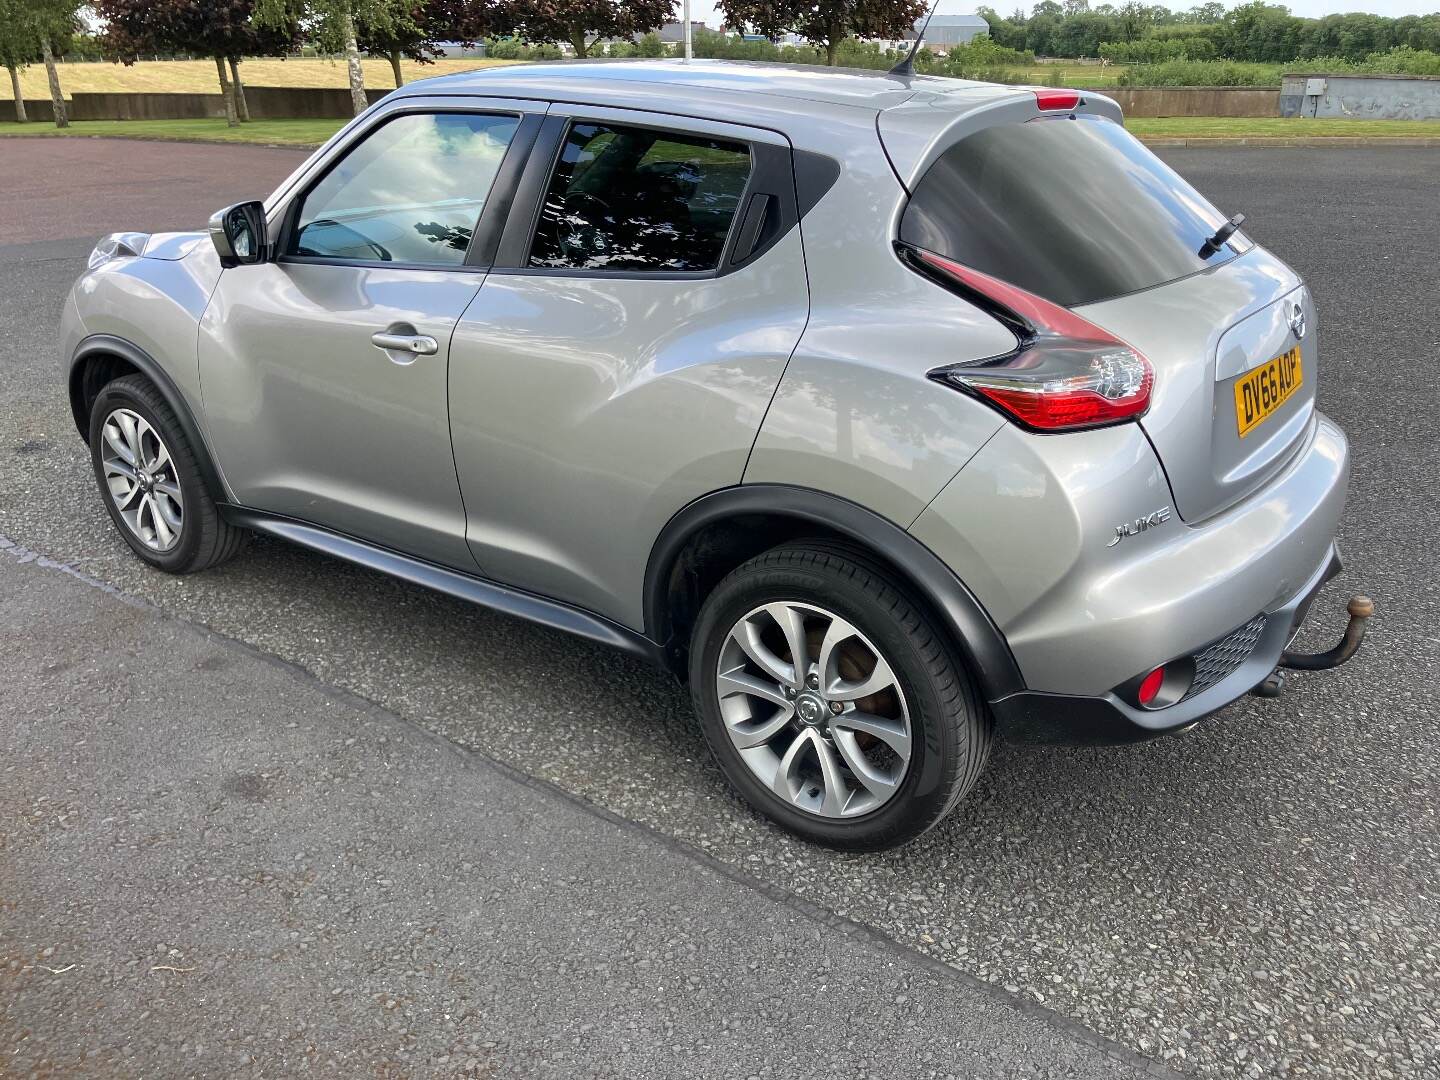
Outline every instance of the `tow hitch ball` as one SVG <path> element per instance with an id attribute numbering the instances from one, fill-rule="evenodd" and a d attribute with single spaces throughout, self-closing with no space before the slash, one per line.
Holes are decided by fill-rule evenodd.
<path id="1" fill-rule="evenodd" d="M 1336 667 L 1348 661 L 1357 651 L 1364 639 L 1368 621 L 1374 615 L 1374 603 L 1368 596 L 1354 595 L 1348 604 L 1349 621 L 1340 642 L 1328 651 L 1312 654 L 1297 653 L 1287 649 L 1281 656 L 1277 668 L 1252 692 L 1261 697 L 1276 697 L 1283 690 L 1285 680 L 1284 669 L 1307 670 L 1323 670 Z"/>

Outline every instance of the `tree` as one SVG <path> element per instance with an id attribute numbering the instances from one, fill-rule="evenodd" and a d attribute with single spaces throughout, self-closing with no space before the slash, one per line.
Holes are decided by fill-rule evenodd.
<path id="1" fill-rule="evenodd" d="M 20 0 L 0 0 L 0 61 L 9 73 L 14 95 L 16 119 L 20 124 L 28 122 L 20 76 L 20 71 L 40 57 L 39 41 Z"/>
<path id="2" fill-rule="evenodd" d="M 629 37 L 652 30 L 675 17 L 675 0 L 517 0 L 507 5 L 508 20 L 514 33 L 530 41 L 545 43 L 570 43 L 579 59 L 587 57 L 592 39 L 614 37 Z"/>
<path id="3" fill-rule="evenodd" d="M 203 4 L 188 0 L 95 0 L 95 10 L 106 22 L 104 41 L 106 51 L 122 63 L 131 64 L 139 53 L 196 53 L 214 59 L 228 124 L 236 127 L 249 110 L 244 107 L 238 64 L 243 56 L 283 53 L 293 45 L 296 35 L 295 23 L 265 28 L 254 23 L 255 0 L 207 0 Z"/>
<path id="4" fill-rule="evenodd" d="M 923 0 L 719 0 L 717 5 L 729 25 L 748 25 L 760 33 L 772 37 L 793 32 L 825 50 L 828 65 L 835 66 L 840 45 L 848 36 L 900 39 L 915 30 L 915 25 L 928 11 L 929 5 Z"/>
<path id="5" fill-rule="evenodd" d="M 358 115 L 368 107 L 359 43 L 360 29 L 363 25 L 376 40 L 390 40 L 404 33 L 403 26 L 408 23 L 414 0 L 255 0 L 255 21 L 258 26 L 278 29 L 298 25 L 325 50 L 345 53 L 349 87 L 354 114 Z"/>
<path id="6" fill-rule="evenodd" d="M 502 27 L 504 20 L 496 0 L 414 0 L 405 7 L 392 11 L 388 20 L 377 25 L 364 13 L 357 18 L 357 42 L 360 48 L 371 55 L 382 56 L 390 61 L 396 88 L 403 85 L 402 59 L 408 59 L 421 64 L 433 63 L 433 58 L 442 54 L 437 43 L 442 40 L 454 40 L 466 45 L 482 40 Z"/>
<path id="7" fill-rule="evenodd" d="M 66 49 L 70 38 L 79 28 L 78 16 L 79 0 L 19 0 L 16 4 L 20 21 L 39 48 L 40 57 L 45 63 L 56 128 L 69 127 L 68 111 L 60 83 L 55 57 Z"/>

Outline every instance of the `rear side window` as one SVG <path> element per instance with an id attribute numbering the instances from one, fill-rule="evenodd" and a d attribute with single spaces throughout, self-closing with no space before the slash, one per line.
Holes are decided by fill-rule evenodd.
<path id="1" fill-rule="evenodd" d="M 1206 260 L 1198 254 L 1203 244 L 1227 218 L 1117 123 L 1090 118 L 1042 120 L 987 128 L 961 139 L 939 158 L 920 181 L 902 219 L 901 238 L 1066 306 L 1090 303 L 1162 284 L 1232 259 L 1245 245 L 1239 237 Z"/>
<path id="2" fill-rule="evenodd" d="M 584 123 L 572 125 L 547 189 L 528 263 L 532 267 L 596 270 L 653 271 L 707 271 L 717 269 L 751 171 L 751 154 L 744 144 L 635 127 Z"/>

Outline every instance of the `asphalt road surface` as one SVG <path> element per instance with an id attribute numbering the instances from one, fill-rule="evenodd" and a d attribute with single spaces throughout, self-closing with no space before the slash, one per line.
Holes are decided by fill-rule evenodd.
<path id="1" fill-rule="evenodd" d="M 91 172 L 71 167 L 72 143 L 0 144 L 0 245 L 0 298 L 0 533 L 164 610 L 275 655 L 438 734 L 666 835 L 749 876 L 1069 1018 L 1181 1071 L 1208 1076 L 1434 1077 L 1440 1070 L 1440 752 L 1440 639 L 1434 539 L 1440 519 L 1437 275 L 1434 254 L 1440 247 L 1440 152 L 1418 149 L 1173 151 L 1164 156 L 1223 209 L 1247 213 L 1247 230 L 1307 276 L 1321 313 L 1320 405 L 1348 429 L 1354 452 L 1353 491 L 1341 534 L 1349 569 L 1317 602 L 1305 643 L 1331 645 L 1348 591 L 1369 591 L 1380 608 L 1362 656 L 1342 670 L 1295 678 L 1280 701 L 1244 700 L 1180 739 L 1102 750 L 1000 748 L 972 798 L 922 842 L 888 856 L 843 856 L 809 847 L 769 827 L 729 794 L 705 756 L 685 695 L 662 676 L 625 658 L 273 542 L 257 542 L 242 559 L 206 576 L 173 579 L 144 569 L 111 530 L 62 395 L 52 343 L 55 313 L 94 236 L 109 229 L 196 226 L 209 208 L 266 191 L 298 161 L 282 151 L 159 147 L 90 143 Z M 130 191 L 121 215 L 92 169 L 119 180 L 147 153 L 148 197 Z M 164 181 L 168 160 L 182 181 Z"/>
<path id="2" fill-rule="evenodd" d="M 1141 1080 L 1153 1064 L 851 924 L 815 910 L 541 784 L 518 778 L 352 695 L 324 686 L 297 668 L 97 587 L 0 540 L 0 688 L 9 704 L 0 731 L 0 898 L 0 1076 L 416 1075 L 639 1078 L 888 1075 Z"/>

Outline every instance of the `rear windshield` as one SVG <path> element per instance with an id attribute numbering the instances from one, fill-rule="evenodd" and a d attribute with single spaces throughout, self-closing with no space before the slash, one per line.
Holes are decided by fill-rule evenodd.
<path id="1" fill-rule="evenodd" d="M 902 219 L 901 240 L 936 252 L 1069 307 L 1130 293 L 1174 280 L 1233 258 L 1246 242 L 1238 239 L 1204 260 L 1199 249 L 1226 218 L 1186 182 L 1116 123 L 1096 118 L 1054 119 L 989 127 L 959 140 L 931 166 L 919 183 Z"/>

